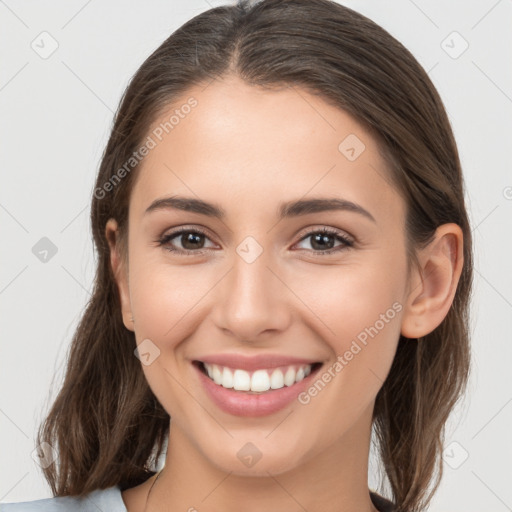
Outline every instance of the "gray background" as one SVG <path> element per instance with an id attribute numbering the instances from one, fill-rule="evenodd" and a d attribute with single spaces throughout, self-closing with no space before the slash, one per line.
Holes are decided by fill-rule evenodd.
<path id="1" fill-rule="evenodd" d="M 0 0 L 0 120 L 1 159 L 0 216 L 2 236 L 0 275 L 1 332 L 0 385 L 0 501 L 6 502 L 38 499 L 52 496 L 32 455 L 36 429 L 61 380 L 65 355 L 73 332 L 89 295 L 95 267 L 88 218 L 94 178 L 115 110 L 127 82 L 146 57 L 174 30 L 198 13 L 225 2 L 152 0 L 132 6 L 119 0 L 101 3 L 97 0 L 67 2 L 63 0 L 47 2 Z M 512 0 L 452 1 L 399 0 L 391 2 L 373 0 L 340 2 L 374 19 L 410 49 L 429 74 L 445 102 L 459 147 L 467 186 L 467 198 L 475 245 L 475 289 L 473 303 L 473 372 L 466 399 L 454 412 L 448 425 L 444 478 L 429 510 L 471 512 L 512 510 L 512 438 L 511 333 L 512 275 L 506 262 L 511 262 L 512 204 L 511 144 L 512 106 Z M 58 252 L 39 252 L 48 248 L 47 236 Z M 59 44 L 53 54 L 40 56 L 55 44 Z"/>

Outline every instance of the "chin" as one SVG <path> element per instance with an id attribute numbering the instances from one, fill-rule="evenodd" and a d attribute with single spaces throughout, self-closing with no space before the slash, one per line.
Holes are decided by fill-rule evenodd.
<path id="1" fill-rule="evenodd" d="M 262 439 L 260 444 L 256 439 L 254 442 L 249 441 L 239 442 L 232 440 L 231 443 L 227 443 L 217 449 L 212 451 L 207 446 L 204 453 L 206 457 L 210 459 L 211 463 L 224 472 L 240 476 L 267 477 L 270 475 L 277 475 L 294 469 L 306 458 L 306 454 L 298 451 L 295 446 L 291 446 L 287 449 L 282 446 L 276 446 Z"/>

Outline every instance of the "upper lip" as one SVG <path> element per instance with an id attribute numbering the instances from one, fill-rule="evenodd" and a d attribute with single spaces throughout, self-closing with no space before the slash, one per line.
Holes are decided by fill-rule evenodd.
<path id="1" fill-rule="evenodd" d="M 251 356 L 246 356 L 238 354 L 214 354 L 195 359 L 204 363 L 220 365 L 236 369 L 242 369 L 248 371 L 254 371 L 260 369 L 273 368 L 292 365 L 302 365 L 313 364 L 322 361 L 311 359 L 306 359 L 283 355 L 275 354 L 262 354 Z"/>

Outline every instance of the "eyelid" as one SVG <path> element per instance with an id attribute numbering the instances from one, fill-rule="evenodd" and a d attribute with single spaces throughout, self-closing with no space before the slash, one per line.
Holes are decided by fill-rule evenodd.
<path id="1" fill-rule="evenodd" d="M 209 230 L 205 227 L 201 225 L 181 225 L 166 229 L 163 234 L 158 237 L 159 240 L 166 238 L 170 236 L 175 236 L 184 232 L 197 232 L 206 236 L 211 240 L 214 238 Z"/>
<path id="2" fill-rule="evenodd" d="M 346 231 L 341 229 L 325 225 L 313 225 L 302 229 L 296 236 L 300 237 L 300 242 L 305 237 L 310 236 L 314 233 L 321 232 L 325 232 L 334 236 L 340 236 L 346 239 L 352 243 L 355 243 L 356 241 L 355 237 L 354 237 Z"/>
<path id="3" fill-rule="evenodd" d="M 326 256 L 338 254 L 338 253 L 352 248 L 356 242 L 355 238 L 343 230 L 329 226 L 322 225 L 304 227 L 298 234 L 299 240 L 295 243 L 293 247 L 315 234 L 321 233 L 329 235 L 336 238 L 343 245 L 323 250 L 298 249 L 300 251 L 305 251 L 316 256 Z M 184 233 L 191 232 L 199 233 L 207 238 L 214 243 L 207 229 L 199 225 L 191 226 L 184 225 L 173 228 L 170 232 L 162 234 L 157 241 L 158 245 L 172 253 L 185 256 L 199 256 L 209 252 L 213 249 L 210 247 L 194 250 L 167 247 L 167 244 L 174 238 Z"/>
<path id="4" fill-rule="evenodd" d="M 169 232 L 165 232 L 160 236 L 158 237 L 157 241 L 160 245 L 164 245 L 170 240 L 184 233 L 195 232 L 203 235 L 207 238 L 214 243 L 212 237 L 207 229 L 202 226 L 194 225 L 196 226 L 185 226 L 187 225 L 171 228 Z M 209 250 L 211 248 L 206 248 L 195 251 L 191 251 L 191 253 L 201 254 L 202 253 Z M 176 252 L 189 252 L 186 250 L 180 249 L 176 249 Z"/>
<path id="5" fill-rule="evenodd" d="M 298 241 L 302 241 L 306 237 L 319 232 L 326 232 L 329 234 L 337 236 L 342 236 L 352 243 L 356 241 L 354 237 L 344 230 L 324 225 L 313 225 L 301 229 L 295 236 L 300 238 Z M 206 236 L 211 240 L 213 238 L 206 227 L 199 225 L 187 226 L 189 225 L 183 225 L 168 229 L 172 230 L 168 233 L 164 232 L 159 238 L 159 241 L 170 236 L 175 236 L 184 232 L 188 231 L 192 232 L 196 231 Z"/>

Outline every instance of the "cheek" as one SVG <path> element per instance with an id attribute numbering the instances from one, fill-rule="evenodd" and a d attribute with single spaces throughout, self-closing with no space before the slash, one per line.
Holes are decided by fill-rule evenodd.
<path id="1" fill-rule="evenodd" d="M 332 351 L 332 357 L 299 399 L 312 423 L 311 430 L 316 432 L 325 440 L 337 439 L 341 432 L 349 430 L 361 416 L 372 410 L 372 405 L 388 374 L 395 355 L 400 332 L 402 306 L 384 282 L 374 283 L 368 287 L 364 279 L 353 278 L 339 279 L 339 287 L 332 284 L 324 287 L 325 294 L 318 294 L 310 298 L 315 299 L 314 306 L 323 310 L 321 320 L 315 322 L 317 333 L 321 328 L 323 340 Z"/>
<path id="2" fill-rule="evenodd" d="M 351 404 L 355 396 L 359 397 L 359 403 L 363 405 L 374 397 L 383 383 L 392 364 L 400 334 L 402 311 L 402 291 L 405 285 L 405 264 L 398 256 L 389 257 L 381 252 L 373 258 L 367 258 L 364 263 L 360 262 L 337 266 L 320 268 L 296 281 L 299 285 L 295 290 L 305 304 L 309 305 L 314 313 L 310 318 L 310 326 L 319 333 L 332 352 L 332 360 L 338 362 L 324 378 L 328 382 L 329 394 L 333 404 L 340 400 Z"/>
<path id="3" fill-rule="evenodd" d="M 177 333 L 182 331 L 193 317 L 194 306 L 199 302 L 209 288 L 209 274 L 205 272 L 198 272 L 197 267 L 192 265 L 187 266 L 167 265 L 153 258 L 142 258 L 138 261 L 134 261 L 130 268 L 130 292 L 132 309 L 136 322 L 136 333 L 141 336 L 163 340 L 177 339 Z"/>
<path id="4" fill-rule="evenodd" d="M 391 331 L 389 326 L 399 324 L 399 315 L 405 282 L 405 268 L 399 258 L 387 258 L 382 253 L 376 254 L 371 258 L 347 260 L 346 264 L 311 267 L 297 278 L 297 274 L 287 276 L 288 282 L 294 282 L 294 292 L 311 311 L 311 322 L 315 322 L 315 330 L 320 330 L 325 340 L 331 340 L 331 346 L 338 354 L 348 349 L 351 340 L 361 334 L 360 339 L 364 342 L 366 329 L 375 326 L 379 332 Z M 372 333 L 376 336 L 375 330 L 371 328 Z"/>
<path id="5" fill-rule="evenodd" d="M 196 266 L 171 266 L 146 256 L 138 260 L 133 257 L 130 268 L 130 291 L 132 310 L 135 321 L 135 333 L 137 346 L 142 343 L 141 347 L 148 347 L 151 359 L 150 364 L 143 364 L 141 359 L 142 368 L 149 386 L 164 408 L 177 421 L 187 417 L 190 407 L 190 393 L 182 386 L 187 374 L 182 372 L 190 371 L 180 354 L 181 346 L 186 346 L 186 341 L 196 331 L 199 320 L 200 301 L 208 288 L 208 278 L 205 272 L 199 278 Z"/>

